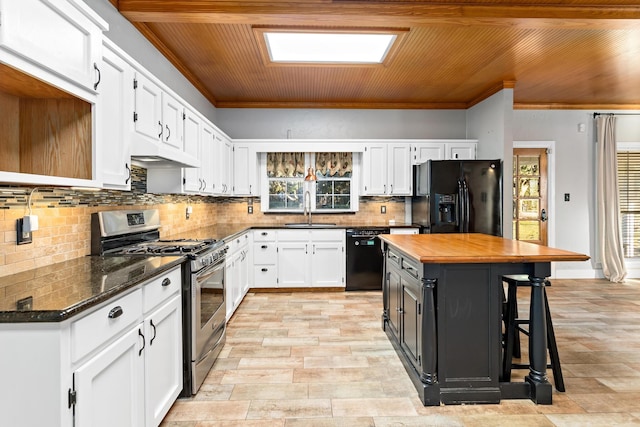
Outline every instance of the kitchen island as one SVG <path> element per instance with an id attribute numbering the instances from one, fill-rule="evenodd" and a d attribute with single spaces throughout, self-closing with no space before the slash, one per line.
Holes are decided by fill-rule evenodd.
<path id="1" fill-rule="evenodd" d="M 550 263 L 558 261 L 584 261 L 590 259 L 586 255 L 488 235 L 471 234 L 380 235 L 385 257 L 383 288 L 384 309 L 383 314 L 383 327 L 405 367 L 424 405 L 479 403 L 498 403 L 503 399 L 528 398 L 539 404 L 552 404 L 552 387 L 547 378 L 546 329 L 544 294 L 545 279 L 551 275 Z M 501 382 L 503 286 L 501 276 L 511 274 L 528 274 L 531 282 L 529 354 L 530 371 L 523 382 Z"/>

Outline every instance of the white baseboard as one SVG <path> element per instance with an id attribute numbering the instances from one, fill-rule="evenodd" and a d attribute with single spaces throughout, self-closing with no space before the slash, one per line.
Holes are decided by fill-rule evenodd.
<path id="1" fill-rule="evenodd" d="M 562 279 L 605 279 L 601 268 L 588 270 L 582 269 L 574 269 L 576 270 L 568 269 L 556 269 L 553 278 Z M 631 279 L 636 278 L 640 278 L 640 268 L 627 268 L 627 274 L 626 278 Z"/>

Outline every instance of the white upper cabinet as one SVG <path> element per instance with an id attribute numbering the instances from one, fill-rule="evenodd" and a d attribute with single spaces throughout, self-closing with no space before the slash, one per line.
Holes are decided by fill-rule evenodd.
<path id="1" fill-rule="evenodd" d="M 423 140 L 411 143 L 412 163 L 415 165 L 427 162 L 429 160 L 468 160 L 476 158 L 476 152 L 477 140 Z"/>
<path id="2" fill-rule="evenodd" d="M 140 73 L 136 73 L 133 81 L 133 85 L 135 96 L 133 121 L 135 134 L 155 142 L 159 140 L 162 136 L 163 131 L 162 116 L 162 92 L 160 88 L 157 84 Z"/>
<path id="3" fill-rule="evenodd" d="M 143 163 L 148 169 L 157 166 L 165 167 L 170 164 L 176 167 L 200 167 L 200 162 L 196 156 L 187 152 L 185 148 L 184 134 L 185 118 L 185 104 L 157 81 L 138 70 L 135 74 L 133 82 L 134 97 L 133 130 L 131 134 L 131 152 L 133 159 Z"/>
<path id="4" fill-rule="evenodd" d="M 411 144 L 412 162 L 415 165 L 423 163 L 429 160 L 445 160 L 445 143 L 415 143 Z"/>
<path id="5" fill-rule="evenodd" d="M 216 130 L 214 135 L 215 139 L 215 145 L 214 149 L 216 153 L 214 160 L 214 186 L 213 188 L 214 194 L 225 196 L 231 195 L 232 191 L 232 186 L 230 182 L 232 163 L 232 144 L 230 139 L 220 131 Z"/>
<path id="6" fill-rule="evenodd" d="M 254 196 L 259 195 L 259 188 L 256 181 L 258 164 L 257 161 L 257 154 L 251 146 L 246 144 L 239 144 L 233 143 L 233 195 L 240 196 Z"/>
<path id="7" fill-rule="evenodd" d="M 179 151 L 186 152 L 183 136 L 184 132 L 184 118 L 185 112 L 184 105 L 173 96 L 166 92 L 162 92 L 162 128 L 160 136 L 162 143 L 174 148 Z"/>
<path id="8" fill-rule="evenodd" d="M 204 164 L 202 156 L 202 149 L 201 138 L 203 137 L 202 128 L 202 120 L 195 113 L 188 109 L 185 109 L 184 116 L 184 140 L 185 152 L 190 155 L 201 160 L 201 168 L 183 168 L 183 183 L 185 192 L 200 192 L 204 189 L 201 177 L 201 171 Z"/>
<path id="9" fill-rule="evenodd" d="M 98 151 L 97 160 L 97 171 L 98 179 L 104 187 L 125 190 L 129 190 L 131 185 L 130 143 L 128 136 L 130 132 L 130 118 L 133 111 L 132 93 L 129 86 L 133 76 L 133 68 L 125 59 L 119 49 L 105 39 L 105 43 L 102 50 L 101 89 L 98 95 L 96 125 L 96 134 Z"/>
<path id="10" fill-rule="evenodd" d="M 214 193 L 214 189 L 213 189 L 215 178 L 214 170 L 215 150 L 215 133 L 213 127 L 207 123 L 202 125 L 201 138 L 201 146 L 200 153 L 201 167 L 198 169 L 200 182 L 200 193 L 209 195 Z"/>
<path id="11" fill-rule="evenodd" d="M 471 160 L 476 159 L 476 152 L 477 142 L 473 141 L 474 142 L 459 141 L 461 142 L 449 142 L 445 144 L 446 159 L 457 160 Z"/>
<path id="12" fill-rule="evenodd" d="M 362 169 L 363 181 L 362 189 L 364 195 L 396 195 L 400 196 L 407 195 L 411 195 L 412 191 L 411 178 L 412 167 L 410 145 L 407 143 L 384 142 L 366 145 L 363 157 L 363 165 Z"/>
<path id="13" fill-rule="evenodd" d="M 102 32 L 108 28 L 108 24 L 80 0 L 1 0 L 0 5 L 0 49 L 11 55 L 0 54 L 0 60 L 43 80 L 48 81 L 62 89 L 90 99 L 91 95 L 100 90 L 101 68 L 101 44 Z M 82 89 L 82 93 L 74 91 L 74 87 Z"/>

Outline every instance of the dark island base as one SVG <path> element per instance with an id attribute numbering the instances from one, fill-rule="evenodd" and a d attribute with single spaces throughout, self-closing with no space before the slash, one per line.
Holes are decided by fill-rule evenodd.
<path id="1" fill-rule="evenodd" d="M 438 383 L 427 383 L 423 382 L 419 374 L 408 360 L 407 356 L 397 342 L 396 338 L 386 325 L 383 315 L 383 328 L 400 359 L 409 377 L 417 391 L 420 399 L 424 406 L 438 406 L 441 404 L 492 404 L 499 403 L 504 396 L 500 388 L 483 388 L 474 390 L 466 389 L 451 389 L 441 388 Z"/>
<path id="2" fill-rule="evenodd" d="M 402 363 L 404 368 L 417 391 L 420 399 L 424 406 L 438 406 L 442 404 L 497 404 L 503 399 L 529 399 L 538 404 L 552 404 L 552 389 L 550 384 L 536 385 L 526 377 L 525 382 L 506 382 L 500 383 L 498 388 L 480 388 L 475 390 L 463 389 L 443 389 L 437 382 L 433 383 L 423 382 L 420 375 L 409 361 L 405 352 L 398 344 L 396 339 L 387 324 L 384 314 L 382 320 L 383 329 Z"/>

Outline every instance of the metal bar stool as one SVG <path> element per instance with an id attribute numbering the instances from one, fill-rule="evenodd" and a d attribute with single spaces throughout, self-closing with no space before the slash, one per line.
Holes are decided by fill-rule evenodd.
<path id="1" fill-rule="evenodd" d="M 502 276 L 502 281 L 508 284 L 506 307 L 504 310 L 505 324 L 504 344 L 503 373 L 502 377 L 503 381 L 510 381 L 512 369 L 528 369 L 530 364 L 514 364 L 512 360 L 515 357 L 520 357 L 520 344 L 519 333 L 521 332 L 528 336 L 530 331 L 523 326 L 529 325 L 529 319 L 523 319 L 518 317 L 517 299 L 517 286 L 527 287 L 531 286 L 528 275 L 506 275 Z M 546 367 L 552 369 L 556 389 L 561 392 L 565 391 L 564 383 L 559 356 L 546 291 L 543 289 L 545 309 L 547 340 L 547 348 L 549 352 L 550 362 Z M 545 287 L 551 285 L 549 281 L 545 281 Z"/>

